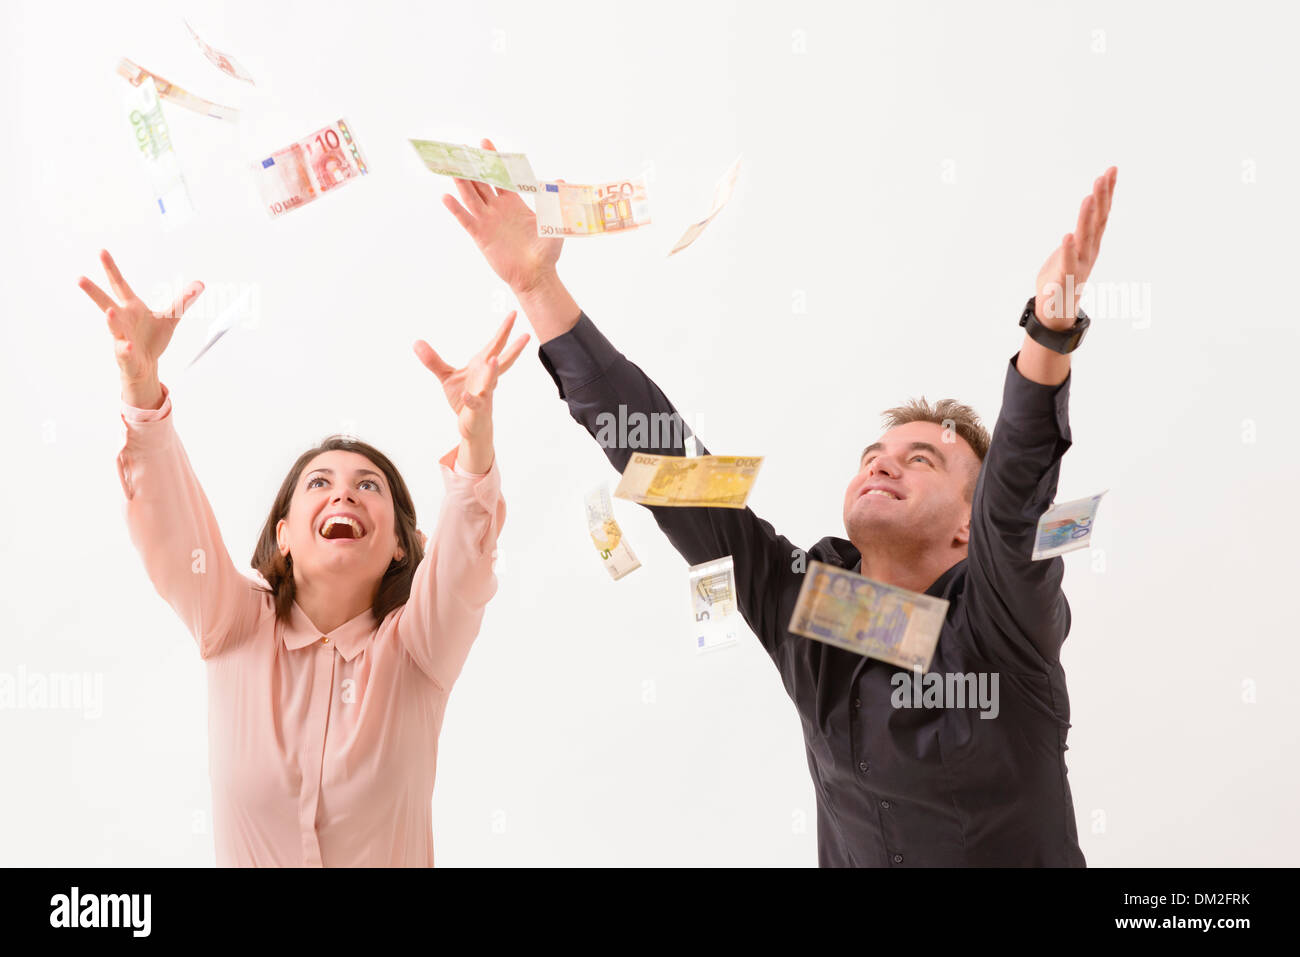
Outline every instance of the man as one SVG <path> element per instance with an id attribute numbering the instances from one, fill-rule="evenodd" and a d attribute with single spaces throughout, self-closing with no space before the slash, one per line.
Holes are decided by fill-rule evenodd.
<path id="1" fill-rule="evenodd" d="M 991 441 L 970 409 L 955 402 L 910 404 L 887 412 L 888 430 L 865 450 L 844 499 L 847 539 L 826 537 L 804 553 L 748 509 L 650 507 L 657 522 L 690 565 L 732 555 L 741 612 L 772 658 L 800 715 L 817 799 L 819 862 L 822 866 L 1083 866 L 1064 759 L 1070 709 L 1059 654 L 1070 625 L 1061 558 L 1031 562 L 1037 520 L 1053 501 L 1061 458 L 1071 443 L 1067 411 L 1071 352 L 1088 322 L 1076 319 L 1078 298 L 1097 256 L 1118 171 L 1113 166 L 1097 179 L 1081 206 L 1076 227 L 1046 261 L 1021 321 L 1027 333 L 1006 371 L 1003 404 Z M 675 415 L 675 409 L 655 384 L 608 342 L 561 284 L 555 270 L 562 239 L 537 237 L 534 215 L 517 194 L 457 179 L 464 207 L 448 194 L 444 203 L 477 244 L 496 273 L 511 286 L 540 339 L 540 357 L 575 419 L 595 437 L 601 414 Z M 851 570 L 869 578 L 948 600 L 950 606 L 929 671 L 996 678 L 996 716 L 966 707 L 899 707 L 921 697 L 910 689 L 914 676 L 897 668 L 787 631 L 808 559 Z M 680 438 L 651 435 L 674 444 L 644 449 L 655 454 L 684 455 Z M 633 449 L 605 447 L 609 460 L 621 473 Z"/>

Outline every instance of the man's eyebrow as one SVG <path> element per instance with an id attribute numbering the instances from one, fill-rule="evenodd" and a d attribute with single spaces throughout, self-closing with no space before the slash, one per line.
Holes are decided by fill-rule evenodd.
<path id="1" fill-rule="evenodd" d="M 930 443 L 918 441 L 915 441 L 909 444 L 909 452 L 918 450 L 927 451 L 936 457 L 946 469 L 947 463 L 946 458 L 942 452 Z M 860 457 L 860 464 L 870 452 L 879 451 L 883 449 L 883 443 L 878 442 L 870 445 L 865 449 Z"/>
<path id="2" fill-rule="evenodd" d="M 362 468 L 354 471 L 354 476 L 361 475 L 372 475 L 383 479 L 382 474 L 374 470 Z M 329 468 L 322 467 L 314 469 L 307 473 L 307 477 L 318 473 L 325 473 L 331 475 L 335 474 L 333 470 Z"/>

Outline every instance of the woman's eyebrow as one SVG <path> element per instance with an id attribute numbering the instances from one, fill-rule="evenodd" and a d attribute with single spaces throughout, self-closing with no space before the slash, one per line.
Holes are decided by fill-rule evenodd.
<path id="1" fill-rule="evenodd" d="M 382 479 L 382 474 L 373 469 L 358 469 L 353 472 L 353 476 L 368 475 L 372 475 Z M 322 467 L 310 471 L 306 474 L 309 476 L 319 473 L 324 473 L 332 476 L 335 471 L 329 468 Z"/>

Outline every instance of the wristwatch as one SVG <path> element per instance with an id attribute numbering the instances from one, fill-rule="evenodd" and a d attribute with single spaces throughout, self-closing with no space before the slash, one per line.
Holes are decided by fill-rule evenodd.
<path id="1" fill-rule="evenodd" d="M 1076 322 L 1069 330 L 1053 330 L 1043 325 L 1037 318 L 1035 312 L 1036 296 L 1030 298 L 1020 318 L 1019 325 L 1025 328 L 1027 334 L 1035 341 L 1047 348 L 1061 354 L 1067 354 L 1078 348 L 1091 321 L 1081 309 L 1076 310 Z"/>

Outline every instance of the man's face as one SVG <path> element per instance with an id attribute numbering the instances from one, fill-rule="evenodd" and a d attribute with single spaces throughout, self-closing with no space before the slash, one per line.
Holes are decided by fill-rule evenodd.
<path id="1" fill-rule="evenodd" d="M 367 457 L 355 452 L 335 450 L 316 455 L 303 469 L 293 493 L 287 518 L 277 523 L 277 538 L 282 551 L 288 547 L 296 576 L 324 578 L 343 576 L 379 584 L 391 561 L 403 554 L 397 543 L 393 500 L 385 476 Z M 354 522 L 326 522 L 335 515 L 350 517 Z"/>
<path id="2" fill-rule="evenodd" d="M 969 536 L 970 504 L 963 494 L 981 464 L 972 447 L 958 435 L 930 422 L 913 422 L 891 429 L 862 453 L 859 470 L 847 487 L 843 512 L 846 531 L 853 542 L 892 545 L 912 550 L 966 544 Z"/>

